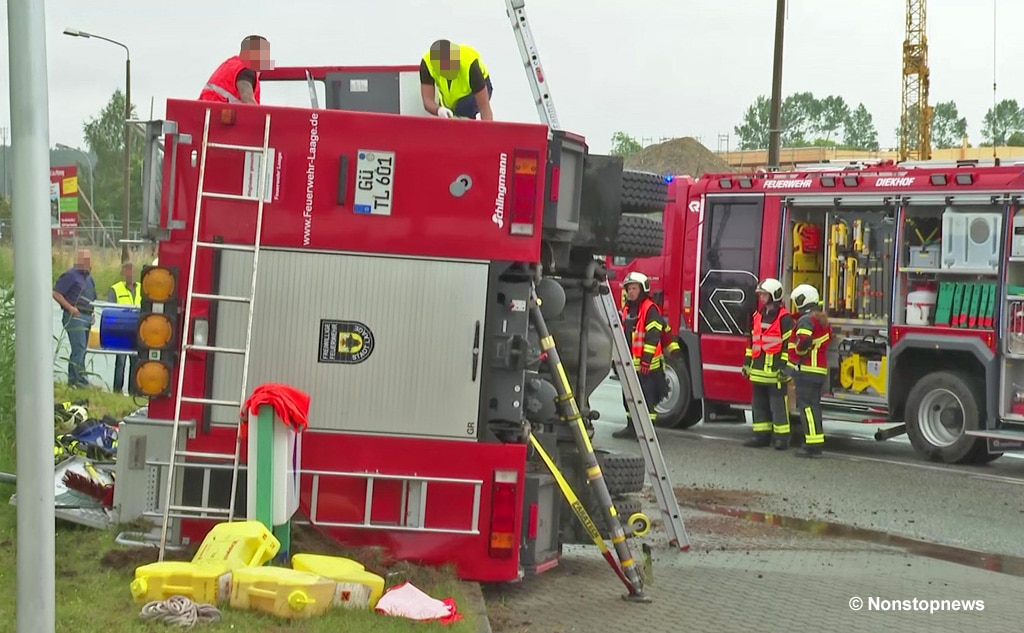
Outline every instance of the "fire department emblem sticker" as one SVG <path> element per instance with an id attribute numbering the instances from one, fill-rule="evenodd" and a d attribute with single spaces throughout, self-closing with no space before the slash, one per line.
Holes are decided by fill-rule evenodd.
<path id="1" fill-rule="evenodd" d="M 374 335 L 368 326 L 358 321 L 342 320 L 320 320 L 319 363 L 356 364 L 362 363 L 372 355 L 375 345 Z"/>

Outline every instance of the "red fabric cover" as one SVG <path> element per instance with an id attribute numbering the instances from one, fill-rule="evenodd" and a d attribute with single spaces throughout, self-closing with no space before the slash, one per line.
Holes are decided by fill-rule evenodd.
<path id="1" fill-rule="evenodd" d="M 247 437 L 248 415 L 257 415 L 260 406 L 267 404 L 271 406 L 282 422 L 298 433 L 303 432 L 308 426 L 308 416 L 310 401 L 310 396 L 304 392 L 288 385 L 273 383 L 269 383 L 258 386 L 246 401 L 241 412 L 241 431 L 242 437 Z"/>

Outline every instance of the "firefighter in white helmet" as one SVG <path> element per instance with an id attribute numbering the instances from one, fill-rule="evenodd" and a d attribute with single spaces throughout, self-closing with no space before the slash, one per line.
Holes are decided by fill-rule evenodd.
<path id="1" fill-rule="evenodd" d="M 650 296 L 650 280 L 645 274 L 633 271 L 627 275 L 622 284 L 626 297 L 620 317 L 624 332 L 631 345 L 631 353 L 633 365 L 638 374 L 640 385 L 652 420 L 656 419 L 655 407 L 667 394 L 667 384 L 663 365 L 664 361 L 662 341 L 663 323 L 660 309 Z M 623 439 L 636 437 L 626 399 L 623 393 L 623 404 L 626 409 L 627 427 L 613 433 L 613 437 Z"/>
<path id="2" fill-rule="evenodd" d="M 822 424 L 821 393 L 828 376 L 828 365 L 827 360 L 831 331 L 828 319 L 821 309 L 819 291 L 810 284 L 800 284 L 791 293 L 790 298 L 799 314 L 794 334 L 788 345 L 789 363 L 787 373 L 793 377 L 796 391 L 797 409 L 801 412 L 804 428 L 804 445 L 795 455 L 802 457 L 819 457 L 825 439 Z"/>
<path id="3" fill-rule="evenodd" d="M 753 437 L 744 444 L 751 447 L 764 447 L 772 445 L 781 451 L 789 447 L 790 425 L 787 398 L 787 383 L 789 379 L 785 372 L 788 362 L 788 352 L 787 345 L 793 331 L 794 321 L 783 303 L 783 288 L 781 283 L 773 278 L 764 278 L 756 289 L 759 306 L 753 316 L 750 342 L 746 351 L 742 373 L 752 382 L 753 392 L 752 407 Z"/>

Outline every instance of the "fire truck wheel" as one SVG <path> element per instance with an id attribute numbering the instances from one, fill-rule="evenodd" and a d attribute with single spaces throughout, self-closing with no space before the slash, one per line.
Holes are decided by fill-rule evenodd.
<path id="1" fill-rule="evenodd" d="M 693 402 L 691 377 L 685 357 L 681 354 L 674 354 L 666 357 L 665 372 L 668 385 L 668 394 L 655 408 L 657 415 L 656 426 L 666 428 L 689 428 L 701 420 L 701 402 Z"/>
<path id="2" fill-rule="evenodd" d="M 984 438 L 967 435 L 966 431 L 979 429 L 984 415 L 983 406 L 983 390 L 970 375 L 959 372 L 940 371 L 928 374 L 919 379 L 908 395 L 905 418 L 908 436 L 915 451 L 925 459 L 953 464 L 988 462 L 987 443 Z"/>
<path id="3" fill-rule="evenodd" d="M 663 213 L 667 200 L 667 185 L 662 175 L 648 172 L 624 170 L 622 184 L 621 207 L 623 213 Z"/>
<path id="4" fill-rule="evenodd" d="M 637 215 L 629 215 L 623 214 L 620 218 L 613 256 L 629 258 L 637 258 L 654 257 L 661 254 L 664 237 L 663 225 L 659 220 Z"/>
<path id="5" fill-rule="evenodd" d="M 595 453 L 610 495 L 614 496 L 638 492 L 642 490 L 645 481 L 646 467 L 642 456 L 637 454 L 614 451 L 606 449 L 594 449 Z"/>

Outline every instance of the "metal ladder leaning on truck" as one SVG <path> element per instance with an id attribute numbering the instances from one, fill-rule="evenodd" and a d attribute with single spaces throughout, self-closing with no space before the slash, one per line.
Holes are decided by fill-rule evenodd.
<path id="1" fill-rule="evenodd" d="M 169 99 L 166 121 L 147 122 L 145 235 L 159 242 L 159 265 L 144 272 L 166 295 L 146 297 L 141 318 L 164 314 L 172 327 L 172 341 L 139 340 L 144 361 L 134 381 L 135 393 L 151 398 L 145 415 L 126 419 L 116 503 L 120 522 L 144 516 L 161 520 L 160 548 L 201 538 L 215 521 L 235 517 L 245 505 L 245 447 L 238 444 L 238 396 L 265 382 L 286 382 L 313 397 L 300 478 L 300 509 L 317 528 L 352 545 L 386 545 L 393 555 L 432 564 L 451 562 L 464 579 L 498 582 L 543 572 L 557 564 L 563 543 L 612 540 L 619 562 L 605 555 L 630 590 L 629 598 L 646 598 L 627 536 L 650 529 L 637 496 L 649 471 L 673 544 L 681 550 L 689 546 L 652 428 L 642 456 L 591 449 L 592 425 L 587 399 L 616 361 L 614 324 L 593 303 L 606 287 L 598 254 L 657 254 L 661 245 L 631 240 L 630 227 L 651 226 L 621 212 L 661 213 L 665 185 L 654 175 L 623 172 L 620 158 L 590 154 L 582 137 L 546 126 L 435 120 L 417 115 L 402 86 L 418 86 L 416 67 L 280 69 L 263 80 L 321 81 L 339 89 L 328 91 L 324 110 L 228 105 Z M 451 125 L 463 125 L 474 149 L 436 149 Z M 478 212 L 494 202 L 491 182 L 506 194 L 503 222 Z M 657 209 L 629 200 L 629 182 L 647 182 L 646 200 L 661 195 Z M 321 343 L 359 333 L 363 346 L 341 350 Z M 559 500 L 559 470 L 579 502 Z M 386 393 L 393 384 L 403 384 L 401 397 Z M 354 79 L 370 89 L 347 92 Z M 423 336 L 418 332 L 451 332 L 451 337 Z M 308 356 L 313 337 L 319 350 Z"/>
<path id="2" fill-rule="evenodd" d="M 807 165 L 791 171 L 718 174 L 673 178 L 664 217 L 666 242 L 662 254 L 651 258 L 614 258 L 611 267 L 622 275 L 634 269 L 663 271 L 655 283 L 686 359 L 672 367 L 680 384 L 693 388 L 675 393 L 670 411 L 659 411 L 658 424 L 683 427 L 750 406 L 750 386 L 739 374 L 758 278 L 780 278 L 787 293 L 802 282 L 818 288 L 833 327 L 828 383 L 824 398 L 826 439 L 830 419 L 884 425 L 874 435 L 879 442 L 905 433 L 921 459 L 951 463 L 987 463 L 1010 451 L 1024 450 L 1024 244 L 1024 181 L 1020 167 L 971 161 L 903 163 L 877 162 Z"/>

